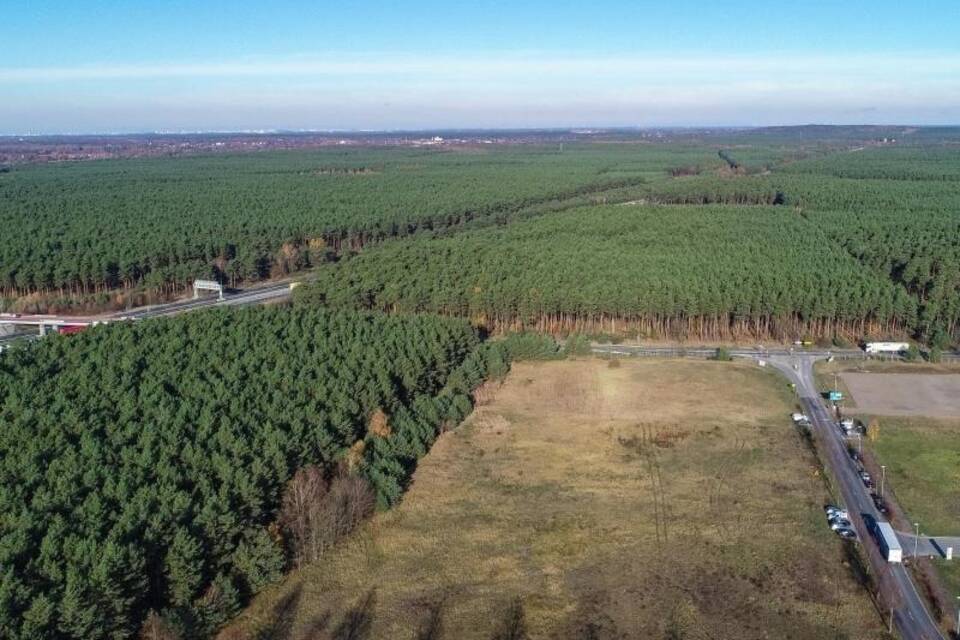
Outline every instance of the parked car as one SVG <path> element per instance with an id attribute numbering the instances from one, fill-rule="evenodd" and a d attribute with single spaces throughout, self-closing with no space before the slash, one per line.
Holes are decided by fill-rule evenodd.
<path id="1" fill-rule="evenodd" d="M 888 511 L 885 501 L 881 496 L 874 493 L 872 496 L 873 501 L 876 508 L 880 513 L 886 515 Z"/>
<path id="2" fill-rule="evenodd" d="M 840 507 L 828 504 L 824 508 L 825 514 L 826 512 L 828 518 L 834 517 L 839 515 L 840 517 L 847 518 L 848 514 L 846 510 Z"/>
<path id="3" fill-rule="evenodd" d="M 853 540 L 857 539 L 857 535 L 855 531 L 851 528 L 840 528 L 835 530 L 836 533 L 844 539 Z"/>
<path id="4" fill-rule="evenodd" d="M 860 471 L 860 477 L 866 487 L 870 488 L 874 487 L 873 486 L 873 482 L 871 477 L 869 473 L 865 471 Z"/>
<path id="5" fill-rule="evenodd" d="M 829 525 L 832 530 L 836 531 L 843 528 L 852 528 L 852 523 L 848 519 L 844 518 L 836 518 L 829 520 Z"/>

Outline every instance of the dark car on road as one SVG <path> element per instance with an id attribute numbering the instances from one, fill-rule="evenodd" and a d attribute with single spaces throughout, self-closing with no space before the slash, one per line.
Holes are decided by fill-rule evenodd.
<path id="1" fill-rule="evenodd" d="M 888 511 L 885 501 L 879 494 L 873 493 L 871 496 L 876 509 L 882 514 L 887 515 Z"/>

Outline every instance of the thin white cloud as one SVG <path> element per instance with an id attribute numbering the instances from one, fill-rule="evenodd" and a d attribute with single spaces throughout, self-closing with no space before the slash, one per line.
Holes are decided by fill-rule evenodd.
<path id="1" fill-rule="evenodd" d="M 876 122 L 953 123 L 960 121 L 960 53 L 817 55 L 780 54 L 759 56 L 578 55 L 517 51 L 486 56 L 465 54 L 430 57 L 381 53 L 320 55 L 211 62 L 19 68 L 0 68 L 0 124 L 15 131 L 308 128 L 335 129 L 416 128 L 471 126 L 560 126 L 694 124 L 738 124 L 871 121 Z"/>
<path id="2" fill-rule="evenodd" d="M 633 55 L 577 56 L 517 52 L 513 54 L 419 57 L 401 55 L 340 53 L 282 59 L 259 59 L 211 62 L 155 64 L 87 65 L 51 67 L 0 67 L 0 83 L 52 83 L 76 81 L 213 78 L 301 77 L 340 77 L 390 75 L 407 75 L 444 77 L 593 76 L 639 75 L 652 77 L 678 75 L 720 74 L 724 76 L 779 75 L 836 75 L 887 74 L 891 76 L 960 76 L 960 54 L 881 54 L 829 55 L 699 56 Z"/>

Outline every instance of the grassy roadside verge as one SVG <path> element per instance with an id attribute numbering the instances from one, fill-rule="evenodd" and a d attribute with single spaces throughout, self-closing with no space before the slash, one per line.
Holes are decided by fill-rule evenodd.
<path id="1" fill-rule="evenodd" d="M 864 439 L 864 465 L 879 482 L 882 464 L 885 468 L 885 493 L 893 509 L 889 517 L 898 529 L 908 531 L 913 530 L 913 523 L 919 523 L 921 533 L 932 535 L 960 535 L 960 424 L 960 420 L 916 417 L 898 417 L 879 416 L 879 436 L 874 442 Z M 960 594 L 960 557 L 951 561 L 921 559 L 914 572 L 931 609 L 939 616 L 943 629 L 954 630 L 956 597 Z M 859 415 L 862 420 L 870 420 L 871 416 Z"/>

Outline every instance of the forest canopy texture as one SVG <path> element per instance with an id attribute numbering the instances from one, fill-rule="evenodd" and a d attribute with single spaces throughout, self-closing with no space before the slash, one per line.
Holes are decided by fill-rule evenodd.
<path id="1" fill-rule="evenodd" d="M 493 230 L 484 230 L 442 239 L 392 243 L 321 272 L 316 283 L 301 293 L 300 300 L 338 306 L 407 311 L 429 311 L 470 317 L 496 328 L 533 328 L 549 331 L 620 331 L 629 329 L 702 338 L 759 335 L 785 337 L 836 332 L 853 333 L 897 331 L 913 323 L 915 308 L 906 291 L 864 267 L 791 210 L 773 207 L 608 206 L 578 209 Z"/>
<path id="2" fill-rule="evenodd" d="M 482 344 L 467 322 L 433 317 L 401 317 L 310 309 L 259 309 L 197 313 L 172 319 L 98 327 L 81 336 L 48 338 L 31 347 L 0 354 L 0 621 L 0 636 L 11 640 L 132 638 L 152 608 L 178 624 L 192 637 L 203 635 L 229 619 L 248 596 L 279 576 L 285 565 L 284 547 L 274 525 L 284 486 L 297 470 L 309 465 L 327 470 L 347 464 L 372 487 L 382 507 L 396 502 L 416 463 L 442 428 L 458 423 L 472 408 L 470 392 L 489 374 L 504 375 L 506 364 L 499 349 Z"/>
<path id="3" fill-rule="evenodd" d="M 461 226 L 472 221 L 507 216 L 520 208 L 555 199 L 643 181 L 644 171 L 661 170 L 673 162 L 702 160 L 712 155 L 708 149 L 664 149 L 638 157 L 627 150 L 582 148 L 576 153 L 506 148 L 478 153 L 443 153 L 406 149 L 341 150 L 98 162 L 22 167 L 0 175 L 0 226 L 6 231 L 0 247 L 0 294 L 13 297 L 32 293 L 78 295 L 137 286 L 165 292 L 181 291 L 196 277 L 215 277 L 232 286 L 302 269 L 380 239 Z"/>
<path id="4" fill-rule="evenodd" d="M 321 271 L 314 288 L 301 292 L 301 299 L 339 307 L 428 311 L 467 316 L 496 330 L 528 327 L 551 331 L 628 331 L 642 335 L 702 339 L 796 339 L 805 335 L 847 341 L 907 335 L 942 347 L 960 337 L 960 147 L 936 145 L 858 149 L 777 164 L 754 175 L 708 171 L 647 182 L 622 206 L 592 206 L 443 238 L 419 238 L 386 244 Z M 726 157 L 752 157 L 748 150 L 734 149 Z"/>

